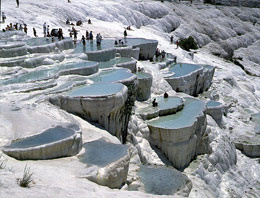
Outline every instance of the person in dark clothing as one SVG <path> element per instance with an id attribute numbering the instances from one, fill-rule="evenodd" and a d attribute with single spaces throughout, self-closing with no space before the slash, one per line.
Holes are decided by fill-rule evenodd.
<path id="1" fill-rule="evenodd" d="M 17 9 L 19 6 L 19 0 L 16 0 L 17 5 Z"/>
<path id="2" fill-rule="evenodd" d="M 155 107 L 159 106 L 158 105 L 158 101 L 157 103 L 155 98 L 152 102 L 152 106 Z"/>
<path id="3" fill-rule="evenodd" d="M 125 29 L 124 31 L 124 37 L 128 36 L 127 35 L 127 31 Z"/>
<path id="4" fill-rule="evenodd" d="M 36 38 L 37 36 L 36 29 L 34 27 L 33 29 L 33 33 Z"/>
<path id="5" fill-rule="evenodd" d="M 164 98 L 168 98 L 168 96 L 169 96 L 167 92 L 164 93 Z"/>
<path id="6" fill-rule="evenodd" d="M 57 35 L 58 33 L 58 39 L 60 40 L 64 39 L 63 34 L 63 32 L 61 28 L 59 28 Z"/>
<path id="7" fill-rule="evenodd" d="M 93 40 L 93 34 L 91 30 L 89 34 L 89 39 L 92 40 Z"/>
<path id="8" fill-rule="evenodd" d="M 89 19 L 88 22 L 88 24 L 92 24 L 91 19 Z"/>
<path id="9" fill-rule="evenodd" d="M 87 29 L 86 32 L 86 37 L 85 37 L 88 41 L 89 37 L 89 33 Z"/>
<path id="10" fill-rule="evenodd" d="M 28 25 L 24 24 L 24 31 L 27 35 L 27 26 Z"/>
<path id="11" fill-rule="evenodd" d="M 77 31 L 73 26 L 72 29 L 74 36 L 74 40 L 77 40 Z"/>
<path id="12" fill-rule="evenodd" d="M 118 41 L 116 40 L 115 39 L 114 45 L 118 45 Z"/>
<path id="13" fill-rule="evenodd" d="M 162 54 L 162 59 L 164 59 L 166 55 L 166 52 L 163 50 L 162 49 L 161 56 Z"/>
<path id="14" fill-rule="evenodd" d="M 84 47 L 86 44 L 86 40 L 84 36 L 85 35 L 82 35 L 82 39 L 81 40 L 83 44 Z"/>
<path id="15" fill-rule="evenodd" d="M 173 36 L 171 36 L 170 39 L 171 45 L 173 42 Z"/>

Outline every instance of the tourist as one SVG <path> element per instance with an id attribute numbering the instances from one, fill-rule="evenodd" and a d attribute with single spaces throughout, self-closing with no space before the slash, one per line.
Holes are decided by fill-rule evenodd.
<path id="1" fill-rule="evenodd" d="M 19 0 L 16 0 L 17 6 L 18 9 L 19 7 Z"/>
<path id="2" fill-rule="evenodd" d="M 84 47 L 86 44 L 86 40 L 83 34 L 82 37 L 82 38 L 80 42 L 82 41 Z"/>
<path id="3" fill-rule="evenodd" d="M 20 24 L 19 29 L 21 32 L 23 29 L 22 24 Z"/>
<path id="4" fill-rule="evenodd" d="M 167 92 L 164 93 L 164 98 L 168 98 L 168 96 L 169 96 Z"/>
<path id="5" fill-rule="evenodd" d="M 93 34 L 91 30 L 89 34 L 89 39 L 92 40 L 93 40 Z"/>
<path id="6" fill-rule="evenodd" d="M 47 29 L 47 36 L 50 35 L 50 30 L 49 32 L 50 29 L 48 24 Z"/>
<path id="7" fill-rule="evenodd" d="M 73 26 L 72 29 L 74 36 L 74 40 L 77 40 L 77 31 Z"/>
<path id="8" fill-rule="evenodd" d="M 171 34 L 170 41 L 171 45 L 173 42 L 173 36 Z"/>
<path id="9" fill-rule="evenodd" d="M 24 24 L 24 31 L 27 35 L 27 26 L 28 25 Z"/>
<path id="10" fill-rule="evenodd" d="M 58 33 L 58 39 L 60 40 L 64 39 L 63 34 L 63 32 L 61 28 L 59 28 L 57 35 Z"/>
<path id="11" fill-rule="evenodd" d="M 33 33 L 36 38 L 37 36 L 36 29 L 34 27 L 33 29 Z"/>
<path id="12" fill-rule="evenodd" d="M 70 25 L 70 23 L 69 19 L 67 19 L 66 24 L 66 25 Z"/>
<path id="13" fill-rule="evenodd" d="M 91 19 L 89 19 L 88 22 L 88 24 L 92 24 Z"/>
<path id="14" fill-rule="evenodd" d="M 124 31 L 124 37 L 128 36 L 127 35 L 127 31 L 125 29 Z"/>
<path id="15" fill-rule="evenodd" d="M 157 103 L 155 98 L 152 102 L 152 106 L 155 107 L 159 106 L 158 105 L 158 101 Z"/>
<path id="16" fill-rule="evenodd" d="M 86 37 L 85 37 L 88 41 L 89 37 L 89 33 L 87 29 L 86 32 Z"/>
<path id="17" fill-rule="evenodd" d="M 3 11 L 2 13 L 2 22 L 5 23 L 6 17 L 5 13 Z"/>
<path id="18" fill-rule="evenodd" d="M 101 45 L 102 37 L 100 33 L 98 33 L 96 37 L 96 41 L 97 45 Z"/>
<path id="19" fill-rule="evenodd" d="M 70 38 L 72 38 L 73 32 L 71 30 L 69 33 Z"/>
<path id="20" fill-rule="evenodd" d="M 43 32 L 45 38 L 47 34 L 47 32 L 46 21 L 45 23 L 44 21 L 43 28 Z"/>
<path id="21" fill-rule="evenodd" d="M 114 45 L 118 45 L 118 41 L 116 40 L 115 39 Z"/>
<path id="22" fill-rule="evenodd" d="M 176 44 L 176 49 L 178 49 L 179 45 L 179 41 L 177 39 Z"/>
<path id="23" fill-rule="evenodd" d="M 163 49 L 161 53 L 162 59 L 166 58 L 165 57 L 166 53 Z"/>

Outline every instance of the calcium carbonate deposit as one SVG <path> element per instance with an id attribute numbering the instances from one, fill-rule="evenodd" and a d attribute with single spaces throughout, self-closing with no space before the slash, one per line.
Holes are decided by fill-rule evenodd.
<path id="1" fill-rule="evenodd" d="M 96 0 L 42 1 L 26 0 L 20 1 L 1 0 L 0 35 L 0 198 L 25 197 L 43 198 L 126 197 L 139 198 L 150 197 L 229 197 L 260 197 L 260 192 L 260 59 L 260 4 L 258 0 L 211 0 L 173 0 L 163 1 L 141 0 Z M 26 176 L 30 177 L 28 183 L 22 186 Z"/>

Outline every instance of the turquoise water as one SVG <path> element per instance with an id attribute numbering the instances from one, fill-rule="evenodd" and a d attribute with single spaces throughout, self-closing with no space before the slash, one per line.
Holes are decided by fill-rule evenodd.
<path id="1" fill-rule="evenodd" d="M 86 40 L 86 44 L 84 47 L 82 43 L 78 42 L 77 43 L 75 46 L 74 54 L 75 53 L 81 53 L 91 51 L 95 51 L 107 49 L 114 48 L 114 40 L 107 39 L 103 39 L 105 40 L 102 40 L 101 45 L 97 46 L 96 42 L 95 40 L 91 41 L 90 40 Z"/>
<path id="2" fill-rule="evenodd" d="M 183 104 L 183 102 L 181 98 L 175 97 L 170 97 L 166 98 L 162 97 L 158 97 L 157 100 L 158 104 L 158 108 L 161 110 L 172 109 L 170 108 L 177 107 Z"/>
<path id="3" fill-rule="evenodd" d="M 175 74 L 171 77 L 179 77 L 184 76 L 188 74 L 201 68 L 202 68 L 202 66 L 190 64 L 183 63 L 179 63 L 177 64 L 172 64 L 170 67 L 169 72 L 174 72 Z"/>
<path id="4" fill-rule="evenodd" d="M 67 138 L 71 136 L 75 133 L 73 130 L 61 127 L 57 127 L 49 129 L 42 133 L 34 136 L 33 137 L 29 137 L 25 139 L 14 142 L 10 144 L 7 148 L 27 148 L 34 147 L 46 144 L 57 141 Z"/>
<path id="5" fill-rule="evenodd" d="M 129 46 L 133 46 L 143 44 L 156 42 L 157 41 L 143 38 L 125 38 L 127 39 L 122 39 L 122 40 L 125 44 Z"/>
<path id="6" fill-rule="evenodd" d="M 92 78 L 90 79 L 93 80 L 95 82 L 119 82 L 119 81 L 127 79 L 135 75 L 133 74 L 126 69 L 112 69 L 110 70 L 102 71 L 99 75 Z"/>
<path id="7" fill-rule="evenodd" d="M 114 144 L 106 142 L 102 140 L 98 140 L 96 141 L 88 142 L 83 145 L 85 149 L 85 153 L 81 155 L 79 155 L 79 160 L 83 163 L 85 163 L 89 165 L 96 165 L 100 167 L 103 167 L 113 162 L 118 160 L 126 155 L 128 151 L 128 146 L 120 144 Z"/>
<path id="8" fill-rule="evenodd" d="M 30 46 L 38 46 L 52 43 L 51 38 L 30 38 L 32 39 L 25 40 L 26 44 Z M 56 39 L 55 37 L 56 41 L 58 41 L 57 37 Z"/>
<path id="9" fill-rule="evenodd" d="M 151 167 L 142 165 L 137 174 L 141 179 L 142 183 L 144 184 L 145 192 L 147 193 L 159 195 L 171 195 L 178 191 L 181 187 L 185 185 L 186 181 L 185 176 L 180 173 L 182 172 L 178 172 L 178 171 L 171 168 L 163 167 Z"/>
<path id="10" fill-rule="evenodd" d="M 83 68 L 92 66 L 96 64 L 97 64 L 97 62 L 87 61 L 83 62 L 73 63 L 70 63 L 62 65 L 59 66 L 59 70 L 63 70 L 77 68 Z"/>
<path id="11" fill-rule="evenodd" d="M 111 95 L 115 94 L 119 92 L 123 89 L 124 85 L 116 83 L 93 83 L 95 84 L 81 86 L 67 93 L 68 96 L 73 97 L 79 97 L 101 96 Z"/>
<path id="12" fill-rule="evenodd" d="M 5 85 L 9 84 L 20 83 L 36 81 L 43 80 L 51 78 L 53 78 L 59 71 L 64 70 L 76 68 L 81 68 L 93 66 L 97 63 L 95 62 L 85 61 L 87 62 L 72 63 L 60 65 L 58 65 L 54 67 L 46 69 L 38 70 L 36 70 L 23 74 L 12 79 L 2 81 L 3 84 Z M 1 84 L 1 80 L 0 82 Z"/>
<path id="13" fill-rule="evenodd" d="M 136 72 L 136 76 L 137 74 L 138 79 L 151 78 L 152 78 L 152 75 L 148 73 L 142 72 Z"/>
<path id="14" fill-rule="evenodd" d="M 215 101 L 208 101 L 207 103 L 207 107 L 215 107 L 223 105 L 222 104 L 222 103 Z"/>
<path id="15" fill-rule="evenodd" d="M 129 62 L 133 60 L 132 58 L 125 57 L 121 57 L 119 58 L 115 58 L 105 62 L 100 62 L 99 64 L 99 68 L 103 69 L 104 68 L 110 68 L 116 65 L 117 64 L 122 63 Z"/>
<path id="16" fill-rule="evenodd" d="M 201 113 L 205 106 L 205 103 L 202 101 L 196 99 L 190 98 L 185 98 L 184 107 L 183 109 L 175 114 L 170 115 L 166 116 L 162 116 L 155 120 L 148 123 L 148 125 L 150 125 L 158 128 L 171 129 L 177 129 L 192 125 L 196 119 L 195 118 Z"/>

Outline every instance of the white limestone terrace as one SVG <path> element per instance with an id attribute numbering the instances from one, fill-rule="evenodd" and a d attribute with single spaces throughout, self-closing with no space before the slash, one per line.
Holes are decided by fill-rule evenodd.
<path id="1" fill-rule="evenodd" d="M 179 169 L 183 168 L 188 165 L 191 160 L 199 153 L 199 148 L 201 144 L 202 146 L 201 140 L 206 128 L 206 107 L 205 103 L 199 100 L 191 98 L 185 98 L 184 105 L 183 109 L 173 114 L 158 117 L 153 120 L 149 121 L 147 124 L 151 133 L 152 143 L 160 148 L 165 155 L 172 163 L 174 167 Z"/>
<path id="2" fill-rule="evenodd" d="M 260 157 L 260 140 L 259 136 L 254 137 L 244 136 L 238 136 L 240 137 L 236 138 L 233 140 L 235 145 L 237 149 L 241 150 L 241 152 L 250 157 Z"/>
<path id="3" fill-rule="evenodd" d="M 190 95 L 196 96 L 200 93 L 209 89 L 210 88 L 214 73 L 215 69 L 213 66 L 205 65 L 198 65 L 182 63 L 175 63 L 171 65 L 170 64 L 169 68 L 166 68 L 166 72 L 164 72 L 165 77 L 166 81 L 170 84 L 173 89 L 178 92 L 183 92 Z"/>
<path id="4" fill-rule="evenodd" d="M 225 113 L 226 116 L 227 112 L 225 107 L 222 103 L 215 101 L 208 101 L 206 104 L 207 109 L 206 113 L 211 116 L 212 116 L 212 117 L 220 127 L 223 127 L 224 125 L 222 117 Z"/>
<path id="5" fill-rule="evenodd" d="M 85 152 L 78 156 L 79 161 L 87 165 L 86 170 L 80 171 L 80 176 L 88 179 L 91 181 L 98 183 L 96 184 L 107 186 L 111 188 L 120 188 L 126 181 L 128 173 L 128 169 L 130 160 L 129 146 L 125 145 L 115 144 L 107 142 L 103 139 L 99 139 L 94 141 L 88 142 L 83 145 Z"/>
<path id="6" fill-rule="evenodd" d="M 168 98 L 160 97 L 155 98 L 158 105 L 157 107 L 153 107 L 151 101 L 152 99 L 144 103 L 143 107 L 141 108 L 136 109 L 136 114 L 140 116 L 143 120 L 146 120 L 158 117 L 176 113 L 176 112 L 181 111 L 184 105 L 184 103 L 183 99 L 179 97 L 169 96 Z"/>
<path id="7" fill-rule="evenodd" d="M 136 96 L 137 100 L 142 101 L 144 101 L 150 98 L 151 93 L 151 89 L 153 78 L 151 74 L 139 71 L 135 73 L 137 76 L 138 84 Z"/>
<path id="8" fill-rule="evenodd" d="M 0 85 L 5 85 L 18 83 L 22 83 L 40 81 L 59 78 L 60 76 L 65 75 L 76 74 L 86 76 L 96 73 L 98 69 L 99 64 L 97 62 L 85 61 L 80 61 L 82 62 L 68 63 L 64 63 L 62 62 L 58 64 L 52 65 L 52 66 L 48 68 L 44 68 L 40 67 L 39 69 L 35 70 L 26 70 L 22 72 L 16 73 L 12 76 L 10 76 L 10 78 L 0 80 Z M 50 58 L 50 56 L 46 54 L 46 57 Z"/>
<path id="9" fill-rule="evenodd" d="M 176 24 L 178 35 L 197 35 L 196 38 L 207 38 L 201 31 L 208 32 L 207 36 L 213 34 L 214 39 L 235 29 L 248 31 L 245 36 L 236 36 L 243 46 L 248 46 L 255 40 L 259 30 L 259 9 L 239 7 L 232 7 L 204 5 L 197 5 L 186 3 L 170 2 L 138 1 L 99 1 L 93 0 L 86 2 L 82 0 L 75 0 L 68 4 L 48 0 L 35 2 L 31 0 L 20 1 L 20 8 L 16 9 L 15 1 L 1 0 L 8 18 L 7 22 L 26 22 L 29 26 L 28 34 L 32 35 L 32 27 L 36 27 L 38 33 L 41 34 L 42 24 L 46 21 L 51 27 L 61 27 L 65 30 L 69 28 L 64 22 L 69 16 L 73 22 L 80 18 L 84 21 L 91 17 L 92 25 L 84 23 L 82 27 L 77 28 L 83 35 L 86 29 L 93 30 L 94 34 L 101 32 L 103 37 L 122 37 L 122 32 L 127 25 L 132 25 L 133 31 L 128 31 L 129 36 L 154 39 L 159 41 L 159 48 L 178 56 L 177 61 L 198 64 L 204 63 L 215 66 L 216 70 L 211 88 L 203 95 L 204 99 L 217 99 L 221 102 L 230 105 L 230 113 L 223 119 L 227 124 L 226 129 L 220 129 L 212 118 L 208 116 L 207 134 L 210 140 L 211 154 L 199 155 L 183 173 L 187 175 L 192 182 L 192 188 L 188 197 L 238 197 L 243 196 L 256 197 L 260 194 L 259 185 L 259 164 L 258 159 L 249 158 L 236 149 L 230 138 L 244 134 L 255 137 L 255 125 L 249 120 L 251 114 L 260 112 L 259 105 L 259 79 L 253 76 L 249 76 L 240 68 L 230 62 L 209 54 L 210 50 L 217 52 L 222 50 L 208 46 L 196 51 L 193 61 L 187 53 L 174 45 L 169 45 L 169 33 L 172 29 L 172 24 Z M 98 185 L 85 179 L 78 178 L 74 173 L 78 170 L 86 167 L 76 162 L 75 157 L 44 161 L 18 161 L 3 155 L 7 159 L 6 168 L 1 170 L 1 196 L 6 197 L 18 197 L 22 195 L 28 197 L 86 197 L 86 194 L 92 197 L 157 197 L 159 196 L 135 191 L 113 190 Z M 4 145 L 9 140 L 30 135 L 40 126 L 53 123 L 64 119 L 65 112 L 52 106 L 39 104 L 44 97 L 41 93 L 48 94 L 52 89 L 40 90 L 24 94 L 13 91 L 9 89 L 1 90 L 1 100 L 0 144 Z M 133 116 L 133 121 L 129 125 L 129 129 L 134 130 L 142 152 L 140 158 L 146 156 L 147 162 L 164 164 L 150 146 L 140 133 L 148 130 L 143 125 L 139 125 L 139 120 Z M 151 63 L 137 62 L 152 74 L 155 79 L 152 86 L 152 97 L 170 90 L 170 86 L 162 78 L 155 65 Z M 105 132 L 76 117 L 83 129 L 83 141 L 89 141 L 101 136 L 107 138 L 113 142 L 120 142 Z M 16 183 L 16 179 L 22 177 L 24 166 L 28 163 L 34 173 L 34 182 L 29 189 L 20 188 Z M 244 49 L 249 53 L 241 53 L 244 60 L 253 57 L 258 57 L 258 47 L 254 44 L 254 50 L 250 47 Z M 12 73 L 19 72 L 21 68 L 17 67 L 12 68 L 0 67 L 1 78 L 5 78 Z M 65 85 L 67 79 L 75 79 L 79 77 L 63 76 L 56 81 L 58 85 Z M 236 41 L 223 40 L 231 47 Z M 136 154 L 132 161 L 138 164 L 139 157 Z M 218 44 L 221 40 L 214 41 L 209 38 L 209 42 Z M 181 37 L 175 34 L 174 41 Z M 52 119 L 43 119 L 46 114 Z M 24 88 L 29 85 L 22 84 L 19 86 Z M 169 197 L 164 194 L 159 197 Z M 255 26 L 252 21 L 256 20 Z M 135 24 L 139 25 L 139 30 Z M 130 168 L 130 172 L 134 170 Z"/>
<path id="10" fill-rule="evenodd" d="M 23 56 L 28 54 L 41 53 L 48 53 L 53 52 L 59 50 L 61 51 L 70 49 L 74 47 L 73 44 L 72 40 L 68 38 L 65 39 L 60 41 L 53 42 L 52 43 L 50 38 L 30 38 L 29 40 L 25 33 L 21 31 L 16 31 L 12 34 L 7 31 L 8 32 L 1 32 L 0 35 L 7 35 L 5 39 L 5 36 L 1 36 L 4 38 L 4 41 L 10 37 L 14 35 L 18 35 L 20 40 L 18 40 L 19 42 L 18 43 L 12 42 L 8 42 L 0 48 L 0 57 L 3 58 L 7 58 L 19 56 Z"/>
<path id="11" fill-rule="evenodd" d="M 13 141 L 8 145 L 3 148 L 3 152 L 10 156 L 15 158 L 19 160 L 43 160 L 64 157 L 72 156 L 78 154 L 81 149 L 82 145 L 82 139 L 81 132 L 78 126 L 71 126 L 67 127 L 62 126 L 58 126 L 49 129 L 33 136 L 27 137 Z"/>
<path id="12" fill-rule="evenodd" d="M 179 172 L 174 169 L 169 167 L 159 166 L 151 166 L 153 165 L 148 166 L 142 165 L 138 171 L 137 174 L 140 178 L 140 180 L 142 184 L 138 189 L 139 191 L 143 191 L 147 193 L 159 195 L 174 195 L 179 194 L 187 198 L 192 188 L 192 184 L 188 177 Z"/>
<path id="13" fill-rule="evenodd" d="M 124 115 L 122 110 L 124 106 L 127 99 L 127 87 L 122 84 L 118 83 L 96 83 L 88 85 L 84 85 L 80 87 L 77 87 L 70 91 L 50 98 L 50 102 L 69 112 L 80 116 L 90 121 L 97 122 L 112 134 L 116 136 L 121 139 L 124 120 Z"/>

